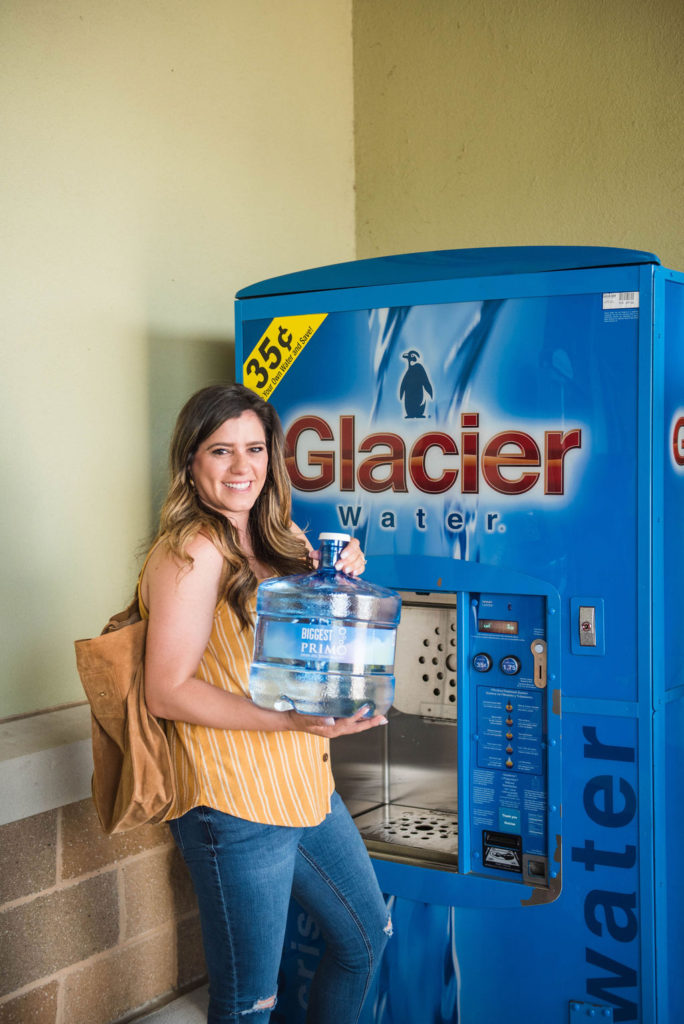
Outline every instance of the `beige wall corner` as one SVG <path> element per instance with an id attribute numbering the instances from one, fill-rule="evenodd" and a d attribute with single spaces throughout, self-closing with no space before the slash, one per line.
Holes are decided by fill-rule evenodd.
<path id="1" fill-rule="evenodd" d="M 684 122 L 682 118 L 684 7 L 679 0 L 572 0 L 499 2 L 432 0 L 354 0 L 354 55 L 358 257 L 434 249 L 505 245 L 550 244 L 610 245 L 655 251 L 666 266 L 684 270 L 684 175 L 681 156 L 684 145 Z"/>

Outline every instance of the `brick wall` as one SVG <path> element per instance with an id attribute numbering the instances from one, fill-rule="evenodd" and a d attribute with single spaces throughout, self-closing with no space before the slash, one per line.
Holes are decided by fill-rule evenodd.
<path id="1" fill-rule="evenodd" d="M 139 1011 L 204 981 L 205 971 L 196 903 L 185 865 L 177 852 L 165 825 L 144 827 L 121 837 L 104 836 L 89 798 L 0 826 L 0 1024 L 110 1024 L 131 1019 Z"/>

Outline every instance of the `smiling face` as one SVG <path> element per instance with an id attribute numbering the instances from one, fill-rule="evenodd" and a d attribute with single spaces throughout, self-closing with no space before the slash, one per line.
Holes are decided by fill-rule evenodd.
<path id="1" fill-rule="evenodd" d="M 201 442 L 191 463 L 191 472 L 198 495 L 206 505 L 228 518 L 235 527 L 246 529 L 249 513 L 265 483 L 268 467 L 268 448 L 264 428 L 258 416 L 253 411 L 245 411 L 238 417 L 225 420 L 219 428 Z"/>

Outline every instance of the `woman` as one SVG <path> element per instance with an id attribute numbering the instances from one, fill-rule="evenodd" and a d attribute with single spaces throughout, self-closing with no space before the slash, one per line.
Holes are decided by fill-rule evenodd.
<path id="1" fill-rule="evenodd" d="M 210 985 L 209 1024 L 247 1020 L 254 1024 L 268 1021 L 274 1002 L 290 894 L 318 921 L 327 946 L 311 988 L 307 1021 L 316 1024 L 356 1022 L 390 930 L 387 911 L 360 836 L 332 785 L 328 739 L 385 725 L 384 717 L 364 718 L 364 708 L 350 719 L 338 720 L 260 709 L 249 699 L 248 682 L 257 581 L 267 577 L 306 571 L 311 546 L 290 518 L 290 489 L 285 467 L 282 429 L 275 410 L 241 384 L 206 387 L 191 398 L 180 413 L 171 445 L 171 486 L 162 510 L 159 535 L 140 576 L 140 612 L 149 618 L 145 670 L 146 697 L 150 712 L 166 720 L 179 794 L 169 814 L 171 831 L 188 865 L 198 898 Z M 343 551 L 337 567 L 351 574 L 361 573 L 366 560 L 354 540 Z"/>

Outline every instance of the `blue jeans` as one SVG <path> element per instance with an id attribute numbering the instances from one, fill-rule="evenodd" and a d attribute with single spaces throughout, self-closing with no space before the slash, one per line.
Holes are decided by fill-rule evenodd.
<path id="1" fill-rule="evenodd" d="M 311 985 L 306 1024 L 355 1024 L 391 930 L 389 915 L 364 844 L 341 798 L 334 792 L 330 812 L 318 826 L 301 828 L 266 825 L 243 820 L 207 807 L 197 807 L 170 823 L 171 832 L 188 866 L 198 899 L 209 982 L 209 1024 L 241 1021 L 245 1024 L 265 1024 L 276 1001 L 278 973 L 291 894 L 319 924 L 326 947 Z"/>

